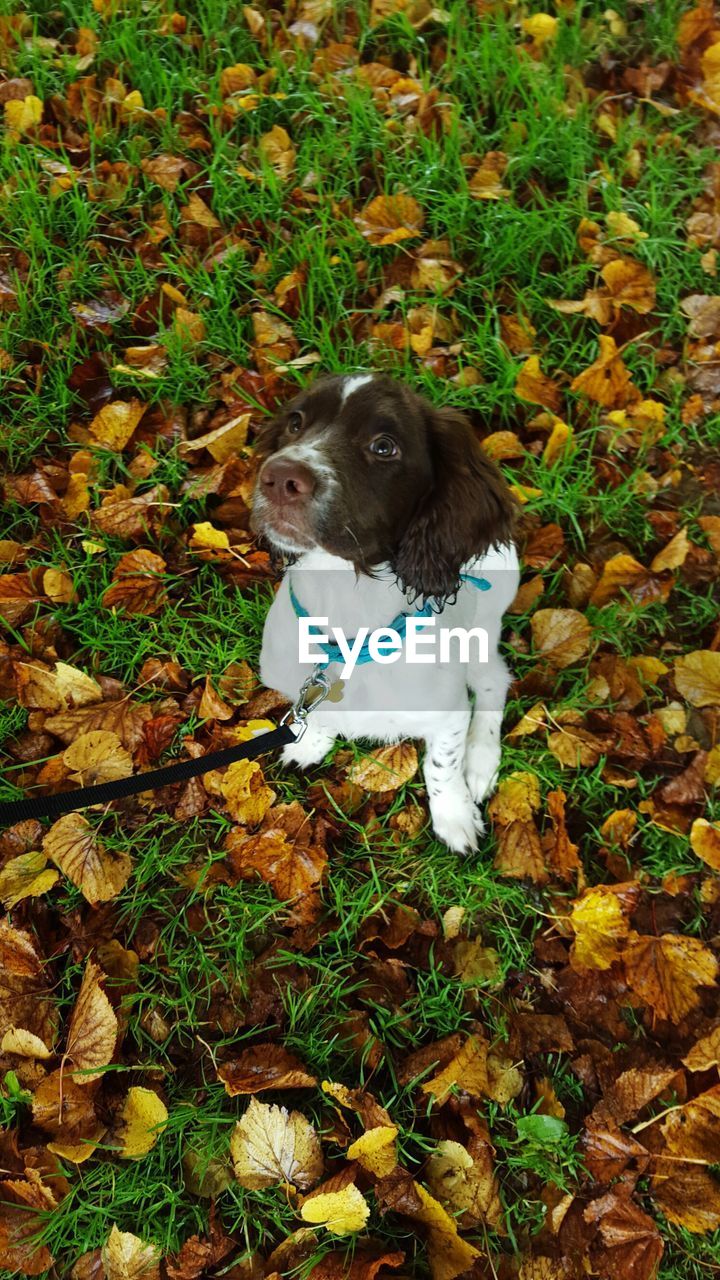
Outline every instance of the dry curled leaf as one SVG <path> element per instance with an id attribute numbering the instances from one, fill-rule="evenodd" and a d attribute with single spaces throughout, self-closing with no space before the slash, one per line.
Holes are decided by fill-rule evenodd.
<path id="1" fill-rule="evenodd" d="M 301 1062 L 280 1044 L 257 1044 L 246 1049 L 236 1058 L 218 1067 L 218 1076 L 223 1083 L 229 1096 L 250 1095 L 267 1089 L 308 1088 L 317 1084 L 317 1078 L 308 1073 Z"/>
<path id="2" fill-rule="evenodd" d="M 93 961 L 89 960 L 86 965 L 82 983 L 72 1014 L 68 1031 L 65 1056 L 75 1068 L 74 1078 L 79 1085 L 91 1082 L 112 1059 L 118 1034 L 118 1020 L 100 983 L 106 977 Z"/>

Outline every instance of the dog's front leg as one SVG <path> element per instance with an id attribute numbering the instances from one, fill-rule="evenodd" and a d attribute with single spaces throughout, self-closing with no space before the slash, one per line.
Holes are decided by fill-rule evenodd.
<path id="1" fill-rule="evenodd" d="M 296 765 L 301 768 L 307 768 L 321 763 L 333 745 L 335 735 L 325 729 L 317 727 L 310 723 L 298 742 L 291 743 L 283 749 L 281 760 L 283 765 Z"/>
<path id="2" fill-rule="evenodd" d="M 424 764 L 424 773 L 432 822 L 436 835 L 455 852 L 466 853 L 477 848 L 477 839 L 484 829 L 481 817 L 474 803 L 464 775 L 464 760 L 470 714 L 465 717 L 453 717 L 452 724 L 426 738 L 426 754 Z"/>

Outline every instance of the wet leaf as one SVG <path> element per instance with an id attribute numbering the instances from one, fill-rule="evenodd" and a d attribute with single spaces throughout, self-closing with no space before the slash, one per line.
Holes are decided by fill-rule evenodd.
<path id="1" fill-rule="evenodd" d="M 218 1068 L 218 1074 L 229 1096 L 250 1095 L 267 1089 L 306 1088 L 317 1085 L 317 1079 L 306 1071 L 302 1063 L 280 1044 L 258 1044 L 250 1047 L 230 1062 L 224 1063 Z"/>
<path id="2" fill-rule="evenodd" d="M 634 995 L 648 1006 L 658 1018 L 678 1022 L 700 1002 L 702 986 L 714 986 L 719 964 L 711 952 L 696 938 L 667 934 L 660 937 L 640 937 L 628 945 L 623 957 L 627 982 Z"/>

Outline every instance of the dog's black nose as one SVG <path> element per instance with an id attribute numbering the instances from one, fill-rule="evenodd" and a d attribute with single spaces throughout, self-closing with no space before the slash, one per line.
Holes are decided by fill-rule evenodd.
<path id="1" fill-rule="evenodd" d="M 291 502 L 299 501 L 309 498 L 315 491 L 316 479 L 311 469 L 299 461 L 280 458 L 271 458 L 265 464 L 260 474 L 260 483 L 262 490 L 268 498 L 276 501 Z"/>

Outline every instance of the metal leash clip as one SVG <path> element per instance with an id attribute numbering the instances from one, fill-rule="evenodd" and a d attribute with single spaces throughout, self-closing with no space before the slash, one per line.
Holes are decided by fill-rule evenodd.
<path id="1" fill-rule="evenodd" d="M 292 706 L 280 720 L 281 726 L 289 722 L 296 733 L 296 740 L 300 739 L 306 731 L 308 715 L 331 695 L 332 684 L 322 667 L 316 666 L 301 686 L 297 697 Z M 315 690 L 315 695 L 308 703 L 308 698 Z"/>

